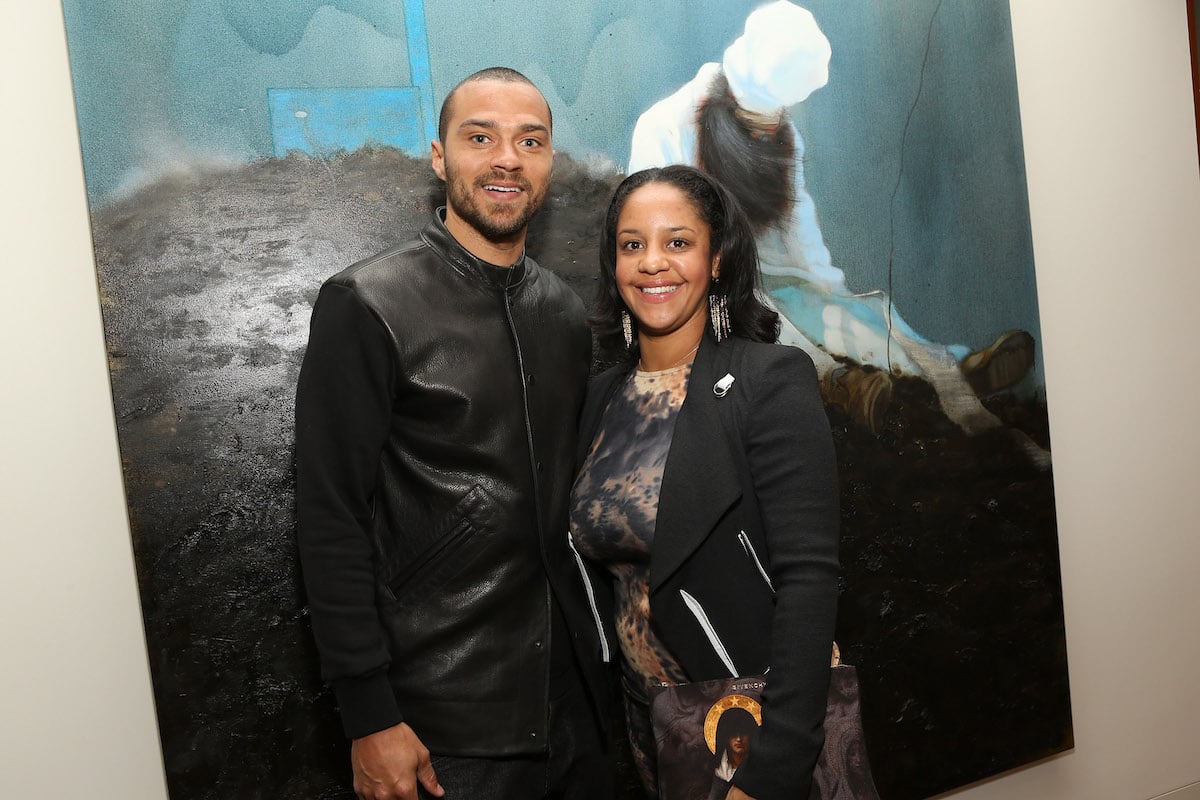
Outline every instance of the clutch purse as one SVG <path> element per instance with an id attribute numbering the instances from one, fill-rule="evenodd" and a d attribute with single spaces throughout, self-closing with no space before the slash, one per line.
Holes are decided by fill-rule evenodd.
<path id="1" fill-rule="evenodd" d="M 756 728 L 761 725 L 761 696 L 767 680 L 762 675 L 650 687 L 649 706 L 657 753 L 659 800 L 725 800 L 732 772 L 753 746 Z M 825 741 L 816 766 L 809 800 L 879 800 L 870 769 L 862 727 L 857 672 L 853 666 L 842 664 L 835 645 L 824 727 Z"/>

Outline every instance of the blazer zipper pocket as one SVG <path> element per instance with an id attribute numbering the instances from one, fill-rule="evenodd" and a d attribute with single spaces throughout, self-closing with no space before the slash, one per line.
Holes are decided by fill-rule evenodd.
<path id="1" fill-rule="evenodd" d="M 700 603 L 689 593 L 681 588 L 679 592 L 685 604 L 694 616 L 708 639 L 718 657 L 729 671 L 732 677 L 741 677 L 710 620 Z"/>
<path id="2" fill-rule="evenodd" d="M 741 529 L 737 537 L 743 548 L 746 554 L 753 562 L 757 570 L 774 596 L 775 590 L 769 575 L 745 531 Z"/>
<path id="3" fill-rule="evenodd" d="M 567 532 L 567 543 L 573 555 L 583 583 L 591 612 L 596 626 L 601 646 L 602 661 L 607 664 L 612 660 L 606 636 L 596 602 L 594 588 L 588 575 L 582 558 L 575 546 L 569 532 Z"/>

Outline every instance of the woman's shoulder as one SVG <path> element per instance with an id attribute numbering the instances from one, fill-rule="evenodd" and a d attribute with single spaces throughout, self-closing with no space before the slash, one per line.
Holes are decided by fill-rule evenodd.
<path id="1" fill-rule="evenodd" d="M 590 378 L 587 387 L 587 394 L 583 414 L 585 420 L 592 414 L 595 407 L 603 406 L 624 377 L 628 377 L 630 366 L 619 364 L 608 368 Z"/>
<path id="2" fill-rule="evenodd" d="M 797 346 L 739 340 L 735 345 L 729 363 L 729 371 L 734 377 L 734 388 L 741 396 L 743 408 L 755 408 L 754 414 L 766 419 L 773 416 L 773 410 L 780 410 L 792 415 L 802 408 L 808 413 L 824 412 L 820 396 L 819 379 L 813 360 L 805 351 Z"/>
<path id="3" fill-rule="evenodd" d="M 605 369 L 589 378 L 589 388 L 593 389 L 609 385 L 630 373 L 630 366 L 626 364 L 616 364 Z"/>
<path id="4" fill-rule="evenodd" d="M 742 363 L 743 367 L 768 371 L 776 369 L 811 371 L 815 373 L 815 366 L 810 356 L 800 347 L 775 343 L 758 342 L 734 336 L 726 340 L 734 351 L 734 357 Z"/>

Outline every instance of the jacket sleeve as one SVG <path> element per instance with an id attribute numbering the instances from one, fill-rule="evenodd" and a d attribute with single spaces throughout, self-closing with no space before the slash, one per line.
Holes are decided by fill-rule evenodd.
<path id="1" fill-rule="evenodd" d="M 389 332 L 350 287 L 328 282 L 322 289 L 313 310 L 309 340 L 299 376 L 296 403 L 296 510 L 299 553 L 323 678 L 335 689 L 346 736 L 357 738 L 399 723 L 402 719 L 387 677 L 390 656 L 376 607 L 371 521 L 375 476 L 391 424 L 394 366 Z"/>
<path id="2" fill-rule="evenodd" d="M 743 437 L 768 546 L 776 603 L 772 624 L 771 659 L 763 705 L 763 726 L 760 739 L 732 782 L 756 800 L 808 798 L 814 766 L 821 750 L 830 671 L 831 647 L 836 619 L 839 525 L 839 494 L 832 438 L 811 359 L 796 347 L 772 347 L 767 365 L 750 389 L 742 410 Z"/>

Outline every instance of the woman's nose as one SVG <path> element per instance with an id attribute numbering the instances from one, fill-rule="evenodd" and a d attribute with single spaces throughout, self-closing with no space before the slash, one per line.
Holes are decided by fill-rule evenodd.
<path id="1" fill-rule="evenodd" d="M 663 270 L 668 266 L 668 262 L 664 254 L 660 251 L 647 250 L 641 264 L 642 271 L 653 274 Z"/>

